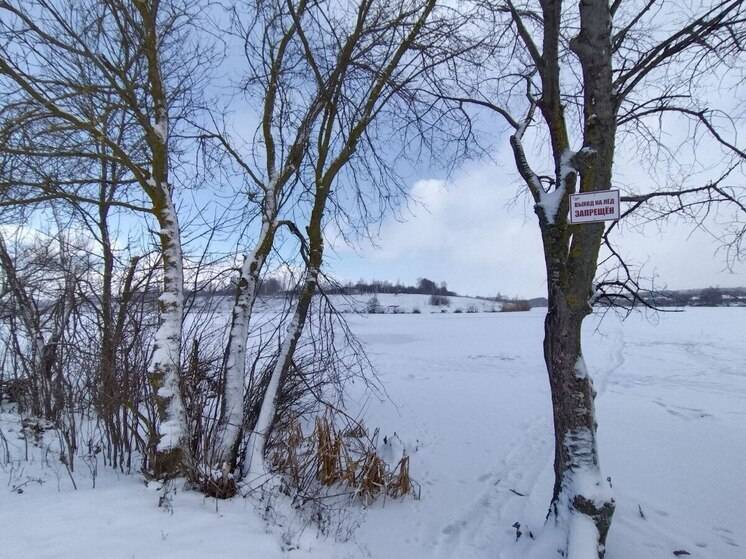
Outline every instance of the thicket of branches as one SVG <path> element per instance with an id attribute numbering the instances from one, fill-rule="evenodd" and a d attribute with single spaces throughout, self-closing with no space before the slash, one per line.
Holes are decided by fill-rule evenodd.
<path id="1" fill-rule="evenodd" d="M 212 495 L 231 496 L 242 479 L 252 488 L 270 479 L 263 460 L 274 433 L 327 409 L 343 410 L 344 385 L 351 376 L 374 382 L 362 348 L 326 297 L 325 286 L 336 285 L 323 270 L 324 232 L 331 225 L 347 239 L 361 237 L 404 197 L 407 188 L 396 165 L 434 143 L 453 124 L 448 114 L 412 94 L 425 75 L 453 56 L 462 16 L 429 0 L 367 0 L 347 7 L 325 2 L 256 1 L 222 6 L 178 0 L 26 0 L 0 2 L 0 221 L 1 308 L 3 321 L 0 389 L 21 413 L 37 417 L 65 433 L 71 458 L 83 442 L 101 448 L 107 465 L 163 479 L 184 475 Z M 245 53 L 229 80 L 215 70 L 224 51 Z M 261 293 L 284 294 L 260 314 L 252 312 Z M 238 112 L 247 110 L 256 123 L 246 126 Z M 233 300 L 201 296 L 229 291 Z"/>

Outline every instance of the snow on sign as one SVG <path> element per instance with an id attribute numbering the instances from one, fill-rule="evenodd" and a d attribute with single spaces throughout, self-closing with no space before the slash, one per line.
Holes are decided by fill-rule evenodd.
<path id="1" fill-rule="evenodd" d="M 570 195 L 570 224 L 588 223 L 619 219 L 620 215 L 620 197 L 619 190 L 608 190 L 606 191 L 590 192 L 574 194 Z"/>

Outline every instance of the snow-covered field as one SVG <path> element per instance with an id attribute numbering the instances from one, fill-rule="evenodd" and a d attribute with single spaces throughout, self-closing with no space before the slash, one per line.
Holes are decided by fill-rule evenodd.
<path id="1" fill-rule="evenodd" d="M 346 515 L 348 524 L 360 524 L 348 543 L 317 539 L 311 526 L 302 531 L 300 521 L 269 528 L 260 517 L 261 506 L 248 498 L 219 503 L 178 487 L 169 507 L 157 508 L 160 490 L 138 478 L 100 470 L 93 490 L 88 467 L 79 461 L 74 475 L 79 489 L 73 490 L 67 472 L 54 456 L 45 457 L 32 447 L 28 463 L 15 418 L 6 413 L 0 423 L 14 459 L 8 464 L 0 442 L 0 559 L 45 558 L 280 558 L 516 558 L 525 557 L 529 531 L 536 533 L 542 526 L 551 487 L 552 440 L 549 396 L 541 352 L 543 308 L 524 313 L 438 314 L 351 316 L 349 321 L 365 343 L 391 399 L 382 401 L 360 395 L 349 404 L 362 410 L 367 425 L 380 427 L 411 453 L 411 472 L 422 488 L 420 500 L 387 501 L 363 510 L 354 505 Z M 618 508 L 608 540 L 607 559 L 655 559 L 675 556 L 673 551 L 687 551 L 693 558 L 738 559 L 746 558 L 746 477 L 743 470 L 746 457 L 746 308 L 698 308 L 648 319 L 635 315 L 623 324 L 609 314 L 600 325 L 597 316 L 587 320 L 586 361 L 596 380 L 602 468 L 611 478 Z M 515 522 L 520 522 L 521 538 L 516 542 Z M 20 493 L 11 489 L 27 480 Z"/>

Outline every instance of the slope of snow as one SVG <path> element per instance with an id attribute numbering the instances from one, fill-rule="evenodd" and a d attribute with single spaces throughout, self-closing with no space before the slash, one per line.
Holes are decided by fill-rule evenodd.
<path id="1" fill-rule="evenodd" d="M 421 484 L 421 499 L 379 502 L 365 510 L 353 504 L 347 516 L 360 526 L 347 543 L 315 539 L 315 528 L 299 523 L 268 528 L 260 516 L 263 505 L 249 498 L 217 503 L 177 487 L 171 512 L 158 507 L 157 483 L 147 487 L 138 476 L 120 476 L 100 470 L 96 489 L 91 489 L 90 471 L 79 460 L 74 475 L 79 488 L 76 492 L 54 454 L 32 449 L 27 463 L 14 418 L 5 413 L 0 423 L 15 459 L 5 463 L 0 443 L 0 559 L 58 557 L 97 558 L 184 557 L 429 559 L 433 558 L 476 559 L 551 558 L 558 541 L 551 532 L 535 546 L 542 528 L 552 485 L 551 405 L 541 351 L 544 310 L 520 313 L 385 315 L 348 316 L 353 328 L 362 338 L 391 398 L 381 402 L 361 393 L 352 394 L 347 404 L 367 422 L 398 441 L 392 459 L 404 447 L 411 456 L 411 476 Z M 746 556 L 746 517 L 743 513 L 746 400 L 745 338 L 746 308 L 697 308 L 648 320 L 636 315 L 623 324 L 609 314 L 599 326 L 597 316 L 587 319 L 585 361 L 598 389 L 599 442 L 602 472 L 611 478 L 617 509 L 607 544 L 607 559 L 659 559 L 684 550 L 694 559 L 741 559 Z M 10 490 L 25 478 L 31 479 L 20 494 Z"/>

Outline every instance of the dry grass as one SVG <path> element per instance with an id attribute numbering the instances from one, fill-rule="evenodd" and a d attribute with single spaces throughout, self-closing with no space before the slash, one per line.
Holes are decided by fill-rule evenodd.
<path id="1" fill-rule="evenodd" d="M 292 421 L 280 432 L 276 433 L 270 454 L 270 460 L 274 469 L 284 475 L 288 483 L 301 495 L 318 494 L 321 488 L 340 488 L 367 504 L 382 496 L 396 498 L 415 493 L 416 483 L 411 479 L 409 469 L 409 457 L 405 453 L 395 465 L 388 464 L 377 452 L 378 430 L 370 437 L 366 428 L 360 423 L 349 423 L 344 430 L 335 426 L 335 416 L 330 412 L 315 419 L 313 431 L 305 435 L 298 421 Z"/>

